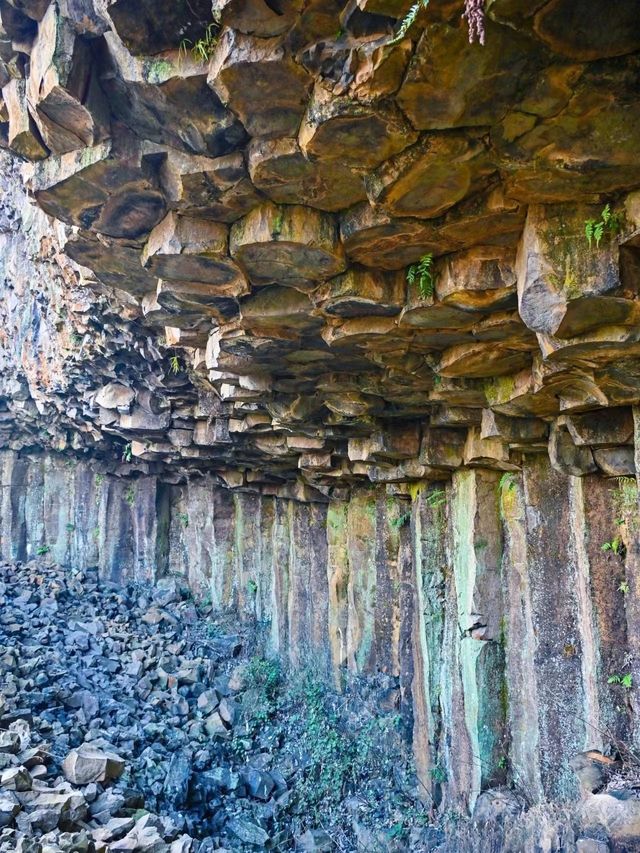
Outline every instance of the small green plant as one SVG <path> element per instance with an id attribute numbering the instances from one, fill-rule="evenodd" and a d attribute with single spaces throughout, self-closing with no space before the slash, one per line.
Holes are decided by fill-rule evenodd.
<path id="1" fill-rule="evenodd" d="M 435 285 L 435 278 L 433 268 L 433 254 L 429 253 L 422 256 L 418 262 L 408 267 L 406 275 L 406 280 L 410 286 L 417 286 L 420 295 L 423 299 L 427 299 L 433 296 Z"/>
<path id="2" fill-rule="evenodd" d="M 177 516 L 180 522 L 185 529 L 189 526 L 189 517 L 187 513 L 181 513 Z"/>
<path id="3" fill-rule="evenodd" d="M 609 551 L 618 556 L 622 555 L 623 549 L 624 548 L 622 540 L 620 537 L 615 537 L 613 540 L 606 542 L 601 546 L 601 550 L 605 552 Z"/>
<path id="4" fill-rule="evenodd" d="M 446 492 L 442 489 L 437 489 L 430 493 L 426 499 L 427 504 L 431 509 L 436 509 L 442 506 L 446 503 Z"/>
<path id="5" fill-rule="evenodd" d="M 406 512 L 397 518 L 390 521 L 390 526 L 394 529 L 399 529 L 403 527 L 409 523 L 411 519 L 411 512 Z"/>
<path id="6" fill-rule="evenodd" d="M 498 761 L 497 764 L 498 769 L 503 770 L 507 769 L 507 759 L 505 755 L 502 755 Z"/>
<path id="7" fill-rule="evenodd" d="M 105 479 L 105 475 L 101 473 L 100 473 L 96 475 L 95 480 L 95 484 L 98 488 L 104 483 Z"/>
<path id="8" fill-rule="evenodd" d="M 208 62 L 218 42 L 218 33 L 219 27 L 216 22 L 212 22 L 207 28 L 203 37 L 195 41 L 186 38 L 181 41 L 179 48 L 179 63 L 182 63 L 189 53 L 194 61 L 204 63 Z"/>
<path id="9" fill-rule="evenodd" d="M 638 486 L 634 477 L 619 477 L 617 480 L 618 486 L 614 494 L 614 501 L 617 513 L 622 516 L 638 512 Z M 624 523 L 624 519 L 620 520 Z"/>
<path id="10" fill-rule="evenodd" d="M 66 524 L 66 528 L 67 532 L 71 532 L 75 531 L 75 524 L 69 522 L 69 523 Z"/>
<path id="11" fill-rule="evenodd" d="M 389 44 L 395 44 L 401 41 L 415 22 L 420 11 L 427 8 L 429 4 L 429 0 L 420 0 L 412 5 L 403 19 L 397 32 Z"/>
<path id="12" fill-rule="evenodd" d="M 134 505 L 135 501 L 135 490 L 133 485 L 130 485 L 127 489 L 124 494 L 124 500 L 130 507 Z"/>
<path id="13" fill-rule="evenodd" d="M 128 443 L 123 447 L 122 457 L 122 461 L 126 463 L 131 463 L 133 458 L 132 449 L 132 443 Z"/>
<path id="14" fill-rule="evenodd" d="M 175 355 L 170 357 L 170 369 L 173 374 L 177 374 L 181 371 L 181 367 L 180 360 L 178 356 Z"/>
<path id="15" fill-rule="evenodd" d="M 93 531 L 92 535 L 94 540 L 97 541 L 100 539 L 101 531 L 99 526 L 96 526 Z"/>
<path id="16" fill-rule="evenodd" d="M 607 680 L 607 684 L 616 684 L 621 686 L 627 689 L 631 689 L 633 685 L 633 677 L 631 673 L 627 673 L 623 674 L 614 674 L 610 676 Z"/>
<path id="17" fill-rule="evenodd" d="M 250 595 L 255 596 L 257 592 L 258 588 L 256 581 L 251 577 L 247 582 L 247 589 Z"/>
<path id="18" fill-rule="evenodd" d="M 439 765 L 437 765 L 431 769 L 430 774 L 433 781 L 437 784 L 444 784 L 447 780 L 447 775 L 445 769 Z"/>
<path id="19" fill-rule="evenodd" d="M 620 231 L 622 223 L 622 218 L 621 214 L 612 212 L 610 204 L 608 204 L 604 207 L 599 220 L 591 219 L 585 221 L 585 235 L 590 249 L 593 249 L 593 243 L 598 249 L 605 234 L 615 235 Z"/>
<path id="20" fill-rule="evenodd" d="M 46 545 L 41 545 L 43 546 L 39 546 L 36 550 L 36 555 L 41 556 L 48 554 L 51 550 L 50 546 Z"/>
<path id="21" fill-rule="evenodd" d="M 275 711 L 275 703 L 282 678 L 282 672 L 278 661 L 254 656 L 248 663 L 245 675 L 247 688 L 254 693 L 255 699 L 252 703 L 251 717 L 256 723 L 265 722 Z"/>
<path id="22" fill-rule="evenodd" d="M 623 595 L 627 595 L 628 594 L 630 589 L 629 584 L 626 580 L 622 580 L 618 588 L 618 592 L 619 590 Z"/>

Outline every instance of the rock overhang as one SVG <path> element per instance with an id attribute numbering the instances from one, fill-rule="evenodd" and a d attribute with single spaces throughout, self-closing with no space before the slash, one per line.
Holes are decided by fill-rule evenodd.
<path id="1" fill-rule="evenodd" d="M 625 8 L 607 10 L 607 28 L 597 26 L 598 11 L 584 0 L 584 16 L 594 18 L 587 36 L 576 37 L 575 3 L 561 0 L 534 3 L 486 2 L 486 45 L 470 44 L 460 2 L 432 2 L 399 42 L 393 38 L 410 4 L 381 0 L 341 3 L 299 2 L 280 14 L 263 1 L 201 3 L 184 11 L 148 0 L 137 17 L 128 3 L 2 2 L 0 132 L 7 147 L 26 161 L 23 178 L 39 207 L 66 227 L 66 251 L 88 283 L 125 308 L 144 344 L 108 371 L 98 359 L 78 389 L 75 448 L 101 447 L 106 435 L 126 444 L 127 461 L 169 470 L 211 470 L 228 485 L 326 500 L 361 482 L 384 482 L 401 489 L 415 479 L 441 479 L 461 465 L 514 470 L 524 454 L 546 453 L 565 474 L 634 474 L 633 457 L 619 427 L 639 401 L 638 278 L 640 34 Z M 590 442 L 576 439 L 584 413 L 608 410 Z M 115 378 L 123 390 L 121 406 L 101 406 Z M 207 61 L 191 52 L 197 40 L 206 40 Z M 19 425 L 9 440 L 20 443 Z"/>

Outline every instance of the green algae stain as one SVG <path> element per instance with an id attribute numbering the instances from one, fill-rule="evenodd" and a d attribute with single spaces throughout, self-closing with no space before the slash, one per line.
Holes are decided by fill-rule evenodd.
<path id="1" fill-rule="evenodd" d="M 473 471 L 461 471 L 456 474 L 452 506 L 452 512 L 454 520 L 453 531 L 453 542 L 454 550 L 453 557 L 458 617 L 461 631 L 466 631 L 469 614 L 473 611 L 473 594 L 476 578 L 476 556 L 474 544 L 473 525 L 476 504 L 475 493 L 475 475 Z"/>
<path id="2" fill-rule="evenodd" d="M 497 377 L 487 380 L 484 384 L 484 390 L 488 403 L 492 406 L 502 404 L 509 401 L 515 395 L 516 387 L 515 377 L 511 376 L 505 376 L 503 377 Z"/>
<path id="3" fill-rule="evenodd" d="M 159 59 L 150 58 L 144 62 L 142 75 L 144 79 L 150 84 L 158 85 L 165 82 L 173 76 L 175 72 L 175 67 L 173 63 L 165 59 L 157 58 Z"/>
<path id="4" fill-rule="evenodd" d="M 282 210 L 278 210 L 278 212 L 274 220 L 272 229 L 271 234 L 272 239 L 277 240 L 281 236 L 283 228 L 284 222 L 284 215 Z"/>
<path id="5" fill-rule="evenodd" d="M 419 481 L 412 483 L 408 484 L 408 489 L 412 502 L 415 502 L 418 498 L 424 491 L 427 485 L 424 481 Z"/>
<path id="6" fill-rule="evenodd" d="M 515 486 L 515 482 L 501 482 L 499 492 L 499 500 L 500 516 L 503 521 L 515 517 L 518 504 L 518 495 Z"/>

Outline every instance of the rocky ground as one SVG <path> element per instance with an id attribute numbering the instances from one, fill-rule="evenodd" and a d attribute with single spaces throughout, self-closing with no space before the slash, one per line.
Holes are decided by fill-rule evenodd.
<path id="1" fill-rule="evenodd" d="M 28 853 L 126 853 L 205 853 L 209 851 L 284 850 L 426 849 L 439 839 L 420 800 L 406 752 L 397 707 L 398 685 L 386 678 L 333 695 L 310 671 L 287 680 L 276 662 L 258 656 L 256 631 L 239 625 L 230 617 L 214 619 L 169 577 L 152 590 L 138 586 L 117 589 L 99 580 L 94 571 L 72 572 L 39 562 L 0 566 L 0 851 Z"/>

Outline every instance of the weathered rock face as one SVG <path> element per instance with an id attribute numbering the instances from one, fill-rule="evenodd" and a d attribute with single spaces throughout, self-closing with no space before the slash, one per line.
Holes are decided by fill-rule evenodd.
<path id="1" fill-rule="evenodd" d="M 1 559 L 28 559 L 43 554 L 66 565 L 97 565 L 106 581 L 150 581 L 168 574 L 184 578 L 195 592 L 214 606 L 269 625 L 270 647 L 297 666 L 311 663 L 336 674 L 372 675 L 378 671 L 398 680 L 400 713 L 412 734 L 416 763 L 422 785 L 445 809 L 470 811 L 482 791 L 509 783 L 531 803 L 576 800 L 580 788 L 571 761 L 582 750 L 616 751 L 614 744 L 638 745 L 640 734 L 635 706 L 640 674 L 635 642 L 640 628 L 638 608 L 638 491 L 633 477 L 609 482 L 597 474 L 583 477 L 559 474 L 541 454 L 529 457 L 521 472 L 502 474 L 476 466 L 455 472 L 451 482 L 416 484 L 408 495 L 384 486 L 356 492 L 349 501 L 300 502 L 221 488 L 211 474 L 171 486 L 163 477 L 141 476 L 134 480 L 97 472 L 94 463 L 5 451 L 2 455 Z"/>
<path id="2" fill-rule="evenodd" d="M 568 758 L 587 748 L 603 749 L 602 730 L 637 743 L 636 692 L 640 679 L 637 512 L 638 407 L 640 403 L 640 198 L 639 17 L 633 1 L 604 10 L 590 0 L 486 0 L 486 45 L 470 44 L 461 0 L 433 0 L 401 38 L 394 38 L 411 3 L 392 0 L 272 3 L 256 0 L 174 3 L 83 0 L 0 0 L 0 144 L 10 151 L 0 160 L 0 445 L 3 449 L 2 554 L 18 560 L 46 547 L 67 565 L 99 565 L 105 578 L 154 578 L 176 571 L 218 604 L 271 621 L 273 645 L 298 664 L 309 650 L 355 672 L 391 671 L 400 681 L 423 784 L 445 807 L 471 809 L 481 791 L 509 781 L 535 802 L 578 793 Z"/>
<path id="3" fill-rule="evenodd" d="M 599 407 L 625 418 L 638 401 L 637 287 L 640 171 L 636 155 L 640 119 L 637 101 L 639 39 L 635 17 L 626 7 L 611 11 L 605 33 L 575 23 L 592 18 L 591 4 L 488 2 L 485 45 L 470 44 L 458 2 L 431 3 L 401 40 L 392 38 L 408 3 L 294 4 L 284 12 L 260 1 L 219 3 L 181 4 L 171 11 L 149 1 L 137 15 L 128 2 L 11 4 L 2 3 L 3 143 L 29 164 L 9 175 L 7 210 L 25 211 L 18 184 L 24 183 L 40 208 L 57 221 L 55 230 L 36 213 L 30 213 L 73 287 L 74 262 L 81 264 L 85 309 L 96 318 L 86 347 L 113 347 L 113 319 L 97 308 L 96 295 L 122 310 L 145 353 L 126 368 L 98 364 L 82 388 L 78 378 L 64 376 L 65 396 L 80 394 L 73 438 L 57 435 L 55 443 L 104 448 L 105 435 L 120 437 L 132 459 L 217 472 L 228 485 L 326 499 L 341 497 L 354 484 L 442 478 L 443 468 L 412 443 L 388 453 L 385 444 L 394 424 L 417 424 L 421 446 L 441 443 L 429 430 L 452 428 L 465 443 L 461 459 L 505 471 L 520 465 L 523 451 L 548 449 L 555 468 L 573 473 L 633 474 L 630 446 L 603 427 L 596 444 L 575 445 L 571 418 Z M 97 390 L 117 377 L 130 398 L 118 406 L 103 406 Z M 27 228 L 26 243 L 6 247 L 17 256 L 46 254 Z M 59 363 L 66 327 L 47 345 Z M 24 263 L 9 279 L 29 279 Z M 108 343 L 96 339 L 108 321 Z"/>

